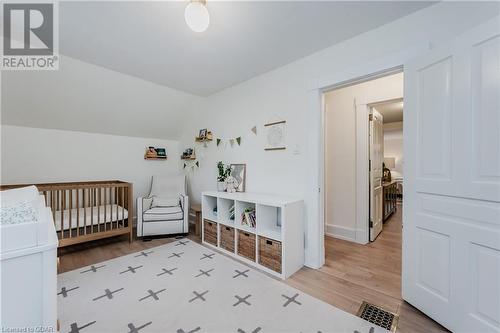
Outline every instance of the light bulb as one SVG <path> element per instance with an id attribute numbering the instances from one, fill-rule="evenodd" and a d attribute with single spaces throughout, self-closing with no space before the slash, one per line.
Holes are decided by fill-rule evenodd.
<path id="1" fill-rule="evenodd" d="M 203 32 L 208 28 L 210 21 L 209 13 L 204 2 L 205 1 L 199 1 L 194 0 L 187 5 L 185 9 L 185 20 L 190 29 L 196 32 Z"/>

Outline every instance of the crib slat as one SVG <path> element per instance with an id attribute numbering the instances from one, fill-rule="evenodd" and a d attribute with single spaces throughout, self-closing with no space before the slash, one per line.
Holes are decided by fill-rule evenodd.
<path id="1" fill-rule="evenodd" d="M 93 190 L 89 191 L 90 202 L 90 206 L 91 210 L 90 209 L 91 223 L 91 233 L 93 233 L 94 232 L 93 227 L 93 207 L 96 205 L 94 204 L 95 198 L 95 189 L 91 189 Z"/>
<path id="2" fill-rule="evenodd" d="M 79 215 L 79 205 L 80 207 L 79 200 L 79 189 L 76 189 L 76 201 L 77 219 L 77 236 L 80 236 L 80 232 Z"/>
<path id="3" fill-rule="evenodd" d="M 101 203 L 102 191 L 101 193 L 102 188 L 98 188 L 97 191 L 97 193 L 99 197 L 97 200 L 98 201 L 97 208 L 97 231 L 101 231 Z"/>
<path id="4" fill-rule="evenodd" d="M 87 189 L 84 188 L 82 192 L 83 198 L 83 205 L 84 213 L 83 211 L 84 217 L 84 234 L 85 236 L 87 232 L 86 225 L 86 197 Z"/>
<path id="5" fill-rule="evenodd" d="M 62 222 L 64 223 L 64 216 L 66 209 L 67 200 L 66 195 L 66 191 L 64 190 L 62 190 L 61 193 L 62 200 L 61 205 L 61 210 L 63 218 L 63 220 Z M 63 225 L 62 229 L 64 233 L 64 224 Z M 65 236 L 67 236 L 66 234 Z"/>
<path id="6" fill-rule="evenodd" d="M 55 209 L 56 207 L 56 203 L 54 199 L 54 191 L 51 191 L 51 207 L 53 216 L 53 220 L 55 224 L 56 217 L 55 215 L 56 209 Z"/>
<path id="7" fill-rule="evenodd" d="M 125 196 L 125 189 L 126 188 L 122 187 L 122 194 L 120 202 L 120 207 L 122 207 L 122 223 L 121 227 L 123 228 L 123 216 L 125 215 L 123 210 L 125 205 L 124 206 L 123 201 L 125 197 L 124 194 Z"/>
<path id="8" fill-rule="evenodd" d="M 69 196 L 69 215 L 69 236 L 72 237 L 72 194 L 73 190 L 71 189 L 70 189 L 68 194 Z"/>
<path id="9" fill-rule="evenodd" d="M 107 228 L 107 222 L 106 224 L 107 218 L 107 193 L 106 188 L 103 188 L 104 194 L 104 225 L 104 229 L 106 232 Z"/>

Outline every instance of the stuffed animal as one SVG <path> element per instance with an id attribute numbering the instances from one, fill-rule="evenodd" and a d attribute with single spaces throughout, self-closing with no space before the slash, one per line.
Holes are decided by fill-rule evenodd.
<path id="1" fill-rule="evenodd" d="M 225 181 L 226 185 L 226 191 L 230 193 L 235 193 L 239 185 L 238 181 L 232 176 L 228 176 Z"/>

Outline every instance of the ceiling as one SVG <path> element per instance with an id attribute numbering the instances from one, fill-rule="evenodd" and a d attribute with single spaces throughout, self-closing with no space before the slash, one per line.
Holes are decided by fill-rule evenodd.
<path id="1" fill-rule="evenodd" d="M 390 123 L 399 122 L 403 121 L 403 101 L 398 101 L 394 102 L 395 101 L 386 103 L 380 104 L 379 104 L 374 108 L 382 114 L 383 118 L 383 123 Z"/>
<path id="2" fill-rule="evenodd" d="M 90 63 L 137 77 L 172 88 L 200 96 L 209 95 L 342 41 L 382 25 L 428 6 L 435 2 L 411 1 L 352 1 L 338 2 L 318 1 L 314 2 L 212 1 L 208 0 L 211 22 L 208 30 L 202 33 L 193 33 L 184 22 L 184 9 L 187 1 L 74 1 L 60 2 L 60 53 Z"/>

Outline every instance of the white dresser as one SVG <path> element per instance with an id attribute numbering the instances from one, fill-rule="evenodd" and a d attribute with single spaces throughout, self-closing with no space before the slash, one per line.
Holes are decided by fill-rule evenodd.
<path id="1" fill-rule="evenodd" d="M 0 325 L 4 330 L 13 329 L 23 329 L 27 332 L 55 332 L 57 319 L 57 249 L 58 241 L 54 226 L 50 209 L 44 206 L 43 196 L 39 196 L 35 187 L 31 192 L 27 191 L 22 196 L 22 200 L 29 201 L 38 200 L 38 220 L 34 222 L 11 224 L 2 223 L 0 227 L 1 240 L 0 259 L 1 291 L 1 321 Z M 6 191 L 2 195 L 2 207 L 4 207 L 8 195 L 3 195 Z M 26 198 L 26 194 L 33 196 Z"/>
<path id="2" fill-rule="evenodd" d="M 286 279 L 302 267 L 304 263 L 304 217 L 303 200 L 284 196 L 250 193 L 202 192 L 202 242 L 207 245 L 273 275 Z"/>

